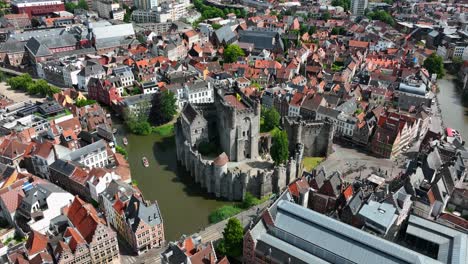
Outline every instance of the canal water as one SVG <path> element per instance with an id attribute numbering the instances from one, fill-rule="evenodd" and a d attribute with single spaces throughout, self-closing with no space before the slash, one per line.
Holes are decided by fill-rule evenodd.
<path id="1" fill-rule="evenodd" d="M 230 203 L 231 202 L 214 199 L 214 197 L 206 194 L 204 190 L 194 183 L 189 174 L 182 168 L 177 165 L 175 145 L 174 138 L 161 138 L 155 135 L 143 136 L 139 136 L 131 134 L 127 134 L 129 144 L 126 148 L 129 155 L 128 159 L 130 166 L 133 179 L 137 181 L 138 186 L 147 200 L 157 200 L 163 216 L 165 230 L 166 240 L 171 241 L 178 240 L 182 234 L 189 235 L 198 231 L 209 224 L 208 219 L 208 215 L 217 208 Z M 125 133 L 124 126 L 114 119 L 114 123 L 118 129 L 117 144 L 123 146 L 121 139 Z M 148 157 L 150 166 L 146 169 L 142 163 L 142 156 Z"/>
<path id="2" fill-rule="evenodd" d="M 437 81 L 439 87 L 438 100 L 442 114 L 443 121 L 445 126 L 453 128 L 458 130 L 463 136 L 464 140 L 468 140 L 468 101 L 462 99 L 462 93 L 456 88 L 455 84 L 451 79 L 455 77 L 449 75 L 445 79 L 441 79 Z"/>

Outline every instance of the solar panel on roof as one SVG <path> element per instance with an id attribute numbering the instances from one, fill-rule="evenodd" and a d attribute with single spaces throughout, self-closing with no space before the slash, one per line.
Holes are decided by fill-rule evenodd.
<path id="1" fill-rule="evenodd" d="M 33 185 L 31 183 L 27 182 L 25 183 L 24 183 L 22 188 L 24 192 L 25 191 L 26 192 L 32 189 L 33 187 Z"/>

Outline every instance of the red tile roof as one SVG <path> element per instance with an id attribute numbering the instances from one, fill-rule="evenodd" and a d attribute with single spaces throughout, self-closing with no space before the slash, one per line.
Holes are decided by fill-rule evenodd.
<path id="1" fill-rule="evenodd" d="M 95 231 L 98 225 L 104 224 L 104 221 L 98 217 L 97 212 L 94 207 L 90 204 L 86 203 L 77 196 L 75 196 L 75 199 L 66 211 L 66 215 L 82 236 L 88 243 L 92 241 Z"/>
<path id="2" fill-rule="evenodd" d="M 81 244 L 85 244 L 86 242 L 83 237 L 79 234 L 75 228 L 69 227 L 68 227 L 65 232 L 63 236 L 65 238 L 70 238 L 69 242 L 68 243 L 69 246 L 73 252 L 76 250 L 77 246 Z"/>
<path id="3" fill-rule="evenodd" d="M 218 156 L 213 162 L 214 165 L 217 166 L 223 166 L 229 162 L 229 159 L 225 152 L 224 152 Z"/>
<path id="4" fill-rule="evenodd" d="M 299 92 L 298 92 L 294 94 L 293 97 L 290 102 L 290 105 L 298 107 L 301 106 L 304 98 L 304 94 L 303 94 Z"/>
<path id="5" fill-rule="evenodd" d="M 198 249 L 196 253 L 191 256 L 190 257 L 190 262 L 193 264 L 205 264 L 209 263 L 210 264 L 214 264 L 216 259 L 216 254 L 213 247 L 211 243 L 208 243 L 208 245 L 204 247 Z"/>
<path id="6" fill-rule="evenodd" d="M 224 96 L 225 101 L 229 104 L 234 107 L 238 110 L 242 110 L 247 109 L 247 106 L 236 98 L 236 96 L 232 95 L 228 95 Z"/>
<path id="7" fill-rule="evenodd" d="M 369 42 L 353 40 L 350 40 L 349 43 L 349 47 L 365 48 L 369 47 Z"/>
<path id="8" fill-rule="evenodd" d="M 44 142 L 36 145 L 36 146 L 32 152 L 31 155 L 36 155 L 41 157 L 45 159 L 47 159 L 50 154 L 53 150 L 53 144 L 47 141 Z"/>
<path id="9" fill-rule="evenodd" d="M 41 252 L 28 262 L 31 264 L 36 264 L 49 263 L 53 263 L 53 262 L 52 258 L 50 254 L 45 252 Z"/>
<path id="10" fill-rule="evenodd" d="M 255 68 L 260 69 L 270 68 L 277 69 L 281 69 L 282 67 L 282 66 L 279 62 L 272 60 L 256 60 L 255 63 Z"/>
<path id="11" fill-rule="evenodd" d="M 68 130 L 69 129 L 74 130 L 81 129 L 81 125 L 78 118 L 76 117 L 75 117 L 68 120 L 58 123 L 55 124 L 59 126 L 64 130 Z"/>
<path id="12" fill-rule="evenodd" d="M 29 144 L 24 144 L 20 142 L 16 139 L 5 139 L 0 146 L 0 155 L 11 159 L 14 159 L 18 157 L 23 155 L 28 145 Z"/>
<path id="13" fill-rule="evenodd" d="M 15 212 L 17 210 L 25 195 L 21 187 L 23 183 L 21 181 L 21 184 L 14 189 L 8 191 L 4 193 L 0 194 L 0 198 L 6 206 L 7 210 L 11 213 Z"/>
<path id="14" fill-rule="evenodd" d="M 31 256 L 43 251 L 46 251 L 47 249 L 48 238 L 44 235 L 38 232 L 33 230 L 29 235 L 28 239 L 26 243 L 26 248 L 28 251 L 28 255 Z"/>

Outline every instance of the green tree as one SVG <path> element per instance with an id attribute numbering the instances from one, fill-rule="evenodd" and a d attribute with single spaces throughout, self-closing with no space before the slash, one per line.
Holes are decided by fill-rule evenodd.
<path id="1" fill-rule="evenodd" d="M 0 72 L 0 82 L 2 82 L 7 81 L 8 77 L 7 76 L 4 72 Z"/>
<path id="2" fill-rule="evenodd" d="M 272 144 L 270 152 L 272 158 L 275 164 L 276 165 L 285 164 L 288 159 L 289 155 L 289 150 L 287 134 L 285 131 L 277 131 L 273 136 L 272 140 Z"/>
<path id="3" fill-rule="evenodd" d="M 171 92 L 166 90 L 166 91 L 155 94 L 152 99 L 152 105 L 149 119 L 151 123 L 155 125 L 159 125 L 164 124 L 172 120 L 177 112 L 176 100 L 175 94 Z"/>
<path id="4" fill-rule="evenodd" d="M 309 35 L 313 35 L 317 30 L 317 27 L 315 26 L 310 26 L 308 31 Z"/>
<path id="5" fill-rule="evenodd" d="M 128 153 L 126 149 L 118 145 L 116 147 L 116 152 L 124 156 L 125 157 L 129 156 L 128 155 Z"/>
<path id="6" fill-rule="evenodd" d="M 87 4 L 86 0 L 79 0 L 78 5 L 77 3 L 77 8 L 83 9 L 85 10 L 89 10 L 88 4 Z"/>
<path id="7" fill-rule="evenodd" d="M 323 13 L 321 17 L 323 21 L 324 20 L 327 21 L 331 18 L 331 14 L 327 11 Z"/>
<path id="8" fill-rule="evenodd" d="M 32 83 L 33 83 L 32 77 L 28 74 L 22 74 L 22 75 L 10 78 L 9 80 L 8 78 L 7 84 L 14 90 L 26 90 L 28 86 Z"/>
<path id="9" fill-rule="evenodd" d="M 445 74 L 444 66 L 442 57 L 438 56 L 436 53 L 432 53 L 431 55 L 424 60 L 423 66 L 432 74 L 436 73 L 438 78 L 443 78 Z"/>
<path id="10" fill-rule="evenodd" d="M 268 132 L 279 126 L 280 120 L 280 115 L 276 109 L 272 107 L 273 108 L 263 108 L 262 111 L 261 116 L 263 120 L 262 124 L 261 125 L 261 131 L 264 132 Z"/>
<path id="11" fill-rule="evenodd" d="M 245 54 L 243 50 L 237 45 L 233 44 L 229 44 L 224 51 L 224 62 L 228 63 L 235 62 L 237 61 L 239 57 L 241 57 L 245 56 Z"/>
<path id="12" fill-rule="evenodd" d="M 258 204 L 260 200 L 253 195 L 249 192 L 246 193 L 241 205 L 243 207 L 241 208 L 247 209 Z"/>
<path id="13" fill-rule="evenodd" d="M 66 11 L 71 12 L 69 13 L 74 13 L 74 10 L 77 8 L 77 4 L 76 4 L 72 2 L 67 2 L 66 4 L 65 2 L 65 7 Z"/>
<path id="14" fill-rule="evenodd" d="M 243 228 L 240 222 L 237 218 L 230 218 L 223 232 L 223 238 L 219 245 L 218 250 L 222 255 L 226 255 L 232 257 L 238 257 L 242 255 L 243 239 Z"/>
<path id="15" fill-rule="evenodd" d="M 333 5 L 331 6 L 339 6 L 343 7 L 345 11 L 348 11 L 350 9 L 351 5 L 351 0 L 333 0 L 331 4 Z"/>
<path id="16" fill-rule="evenodd" d="M 132 133 L 139 135 L 147 135 L 151 134 L 152 130 L 152 127 L 150 123 L 146 121 L 130 120 L 129 119 L 126 123 L 127 127 L 129 128 Z"/>
<path id="17" fill-rule="evenodd" d="M 222 27 L 220 24 L 216 23 L 214 24 L 212 24 L 213 29 L 216 30 Z"/>
<path id="18" fill-rule="evenodd" d="M 346 32 L 346 30 L 342 27 L 334 27 L 331 32 L 331 35 L 344 35 Z"/>
<path id="19" fill-rule="evenodd" d="M 374 12 L 369 12 L 365 15 L 369 18 L 373 20 L 378 20 L 393 26 L 395 23 L 395 22 L 392 16 L 387 12 L 383 10 L 378 10 Z"/>
<path id="20" fill-rule="evenodd" d="M 83 106 L 95 104 L 96 102 L 95 100 L 85 99 L 80 99 L 76 101 L 75 105 L 78 107 L 83 107 Z"/>

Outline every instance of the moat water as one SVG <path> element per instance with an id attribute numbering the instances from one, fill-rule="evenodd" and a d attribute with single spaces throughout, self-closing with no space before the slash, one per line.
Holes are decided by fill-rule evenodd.
<path id="1" fill-rule="evenodd" d="M 438 100 L 439 102 L 444 124 L 446 127 L 450 127 L 458 130 L 463 136 L 464 140 L 468 140 L 468 100 L 463 100 L 461 91 L 456 88 L 455 84 L 452 80 L 453 76 L 447 76 L 446 79 L 441 79 L 437 82 L 439 86 L 440 91 L 438 94 Z"/>
<path id="2" fill-rule="evenodd" d="M 231 202 L 216 199 L 215 197 L 206 194 L 204 190 L 192 180 L 191 176 L 182 168 L 177 163 L 174 137 L 162 138 L 154 135 L 144 136 L 139 136 L 131 134 L 126 134 L 129 144 L 126 147 L 129 155 L 128 159 L 130 166 L 133 179 L 137 181 L 139 187 L 147 200 L 157 200 L 163 216 L 165 230 L 166 240 L 173 241 L 179 239 L 182 234 L 189 235 L 198 231 L 209 224 L 208 216 L 213 210 Z M 127 133 L 122 125 L 114 120 L 114 123 L 118 129 L 117 136 L 117 144 L 123 146 L 121 138 Z M 142 156 L 148 157 L 150 167 L 145 168 L 142 163 Z"/>

